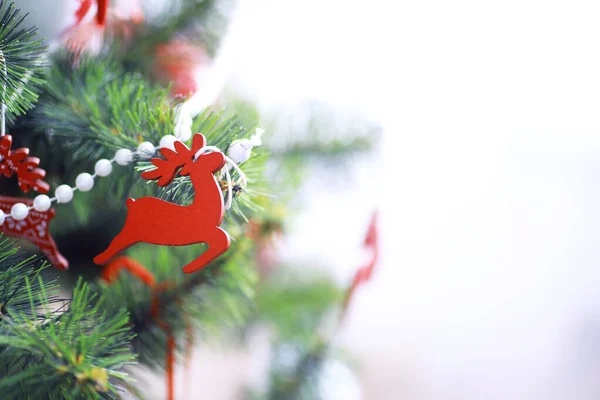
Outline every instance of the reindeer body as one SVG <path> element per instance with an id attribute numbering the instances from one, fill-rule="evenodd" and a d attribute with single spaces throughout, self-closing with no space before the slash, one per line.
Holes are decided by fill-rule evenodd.
<path id="1" fill-rule="evenodd" d="M 137 200 L 127 199 L 128 213 L 124 228 L 113 240 L 107 249 L 93 260 L 97 264 L 105 264 L 115 255 L 136 243 L 143 242 L 152 244 L 178 246 L 189 245 L 197 243 L 206 243 L 209 247 L 203 254 L 183 268 L 184 272 L 191 273 L 205 266 L 211 261 L 222 254 L 229 248 L 230 240 L 226 232 L 219 227 L 224 215 L 223 195 L 213 174 L 224 166 L 225 160 L 221 153 L 213 153 L 202 155 L 194 162 L 193 154 L 204 146 L 204 138 L 200 133 L 194 136 L 192 151 L 180 142 L 176 142 L 177 153 L 168 149 L 161 149 L 167 160 L 153 159 L 152 162 L 159 168 L 144 173 L 142 176 L 147 179 L 159 179 L 158 184 L 164 186 L 171 182 L 181 167 L 180 175 L 189 175 L 195 190 L 194 202 L 187 206 L 182 206 L 153 197 L 144 197 Z"/>

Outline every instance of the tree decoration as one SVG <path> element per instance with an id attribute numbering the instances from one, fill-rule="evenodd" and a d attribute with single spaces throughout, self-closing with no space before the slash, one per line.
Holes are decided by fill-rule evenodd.
<path id="1" fill-rule="evenodd" d="M 377 218 L 377 211 L 372 216 L 370 224 L 364 242 L 365 248 L 371 253 L 369 261 L 363 266 L 358 269 L 350 285 L 346 291 L 345 297 L 342 310 L 342 318 L 343 318 L 349 306 L 357 287 L 370 279 L 376 265 L 379 259 L 379 238 Z"/>
<path id="2" fill-rule="evenodd" d="M 99 54 L 104 38 L 105 30 L 114 35 L 119 35 L 127 39 L 133 34 L 133 27 L 131 23 L 137 24 L 143 21 L 144 18 L 139 1 L 135 0 L 131 0 L 124 2 L 117 2 L 117 6 L 109 7 L 109 0 L 80 0 L 80 4 L 75 13 L 75 20 L 74 24 L 65 30 L 62 35 L 66 48 L 75 55 L 76 61 L 83 52 L 88 52 L 92 54 Z M 87 21 L 83 21 L 92 8 L 94 1 L 97 5 L 96 12 L 93 19 Z"/>
<path id="3" fill-rule="evenodd" d="M 102 272 L 102 279 L 108 284 L 112 284 L 119 276 L 123 270 L 128 272 L 138 279 L 152 290 L 152 300 L 151 311 L 152 317 L 160 328 L 164 331 L 167 336 L 167 343 L 165 364 L 166 380 L 166 396 L 167 400 L 174 400 L 174 391 L 175 387 L 174 382 L 175 350 L 176 345 L 171 326 L 161 318 L 162 306 L 160 299 L 160 294 L 174 285 L 169 282 L 163 282 L 157 285 L 155 276 L 144 266 L 135 259 L 125 256 L 121 256 L 114 259 L 108 264 L 104 268 Z M 193 331 L 188 318 L 186 330 L 188 347 L 186 353 L 186 372 L 189 368 L 188 360 L 191 354 L 191 346 L 194 341 Z"/>
<path id="4" fill-rule="evenodd" d="M 46 171 L 38 167 L 41 159 L 34 157 L 29 157 L 29 148 L 19 148 L 11 151 L 12 139 L 11 135 L 4 135 L 0 140 L 0 173 L 8 178 L 17 175 L 19 188 L 26 193 L 31 189 L 40 193 L 48 193 L 50 188 L 49 184 L 42 180 L 46 176 Z"/>
<path id="5" fill-rule="evenodd" d="M 155 58 L 153 68 L 155 76 L 160 80 L 171 84 L 171 94 L 174 96 L 180 96 L 187 97 L 194 94 L 198 88 L 197 72 L 202 66 L 206 66 L 209 62 L 210 58 L 205 50 L 202 46 L 193 44 L 180 40 L 174 40 L 156 47 L 155 54 Z"/>
<path id="6" fill-rule="evenodd" d="M 136 200 L 131 198 L 127 200 L 128 213 L 124 228 L 113 240 L 105 251 L 94 258 L 95 264 L 105 264 L 115 255 L 136 243 L 142 242 L 161 245 L 179 246 L 200 243 L 208 243 L 208 249 L 196 259 L 183 268 L 184 273 L 192 273 L 202 268 L 229 249 L 230 239 L 227 233 L 219 227 L 222 221 L 224 213 L 223 194 L 213 174 L 223 168 L 227 159 L 220 151 L 202 154 L 205 147 L 205 137 L 198 133 L 193 136 L 191 149 L 178 140 L 173 143 L 174 151 L 167 147 L 162 147 L 161 152 L 165 159 L 155 158 L 151 160 L 156 169 L 144 172 L 141 177 L 148 180 L 158 180 L 157 184 L 164 187 L 171 183 L 178 173 L 181 176 L 189 176 L 195 191 L 194 201 L 189 206 L 182 206 L 153 197 L 146 197 Z"/>
<path id="7" fill-rule="evenodd" d="M 55 190 L 55 196 L 51 198 L 44 194 L 40 194 L 33 199 L 0 196 L 0 231 L 13 238 L 26 239 L 34 243 L 48 258 L 55 267 L 64 270 L 68 268 L 69 263 L 60 253 L 49 231 L 49 224 L 56 212 L 51 208 L 52 202 L 63 203 L 68 203 L 73 199 L 74 191 L 78 190 L 84 192 L 90 191 L 94 186 L 95 176 L 106 177 L 112 172 L 112 162 L 116 161 L 119 165 L 127 165 L 133 158 L 134 153 L 127 149 L 121 149 L 116 152 L 113 160 L 101 159 L 96 163 L 94 176 L 88 173 L 80 173 L 77 177 L 74 187 L 65 184 L 59 185 Z M 45 170 L 38 168 L 40 160 L 35 157 L 28 157 L 29 149 L 21 148 L 11 151 L 12 139 L 10 135 L 4 135 L 0 140 L 0 173 L 8 177 L 17 175 L 20 188 L 26 193 L 31 189 L 44 193 L 49 192 L 49 185 L 41 180 L 45 175 Z M 141 157 L 149 150 L 142 145 L 135 154 Z M 4 120 L 0 120 L 1 127 L 4 128 Z"/>
<path id="8" fill-rule="evenodd" d="M 262 145 L 262 136 L 265 131 L 261 128 L 256 128 L 255 133 L 253 136 L 247 139 L 236 140 L 231 143 L 228 148 L 227 154 L 236 164 L 240 164 L 246 162 L 250 158 L 252 151 L 253 147 Z"/>
<path id="9" fill-rule="evenodd" d="M 60 269 L 64 270 L 68 268 L 69 263 L 59 251 L 50 233 L 49 228 L 50 222 L 54 217 L 55 213 L 54 209 L 49 208 L 50 203 L 48 198 L 48 208 L 38 200 L 37 205 L 34 200 L 26 198 L 17 198 L 4 196 L 0 196 L 0 231 L 6 235 L 14 238 L 25 239 L 33 243 L 43 252 L 54 266 Z M 13 218 L 4 219 L 6 214 L 11 214 Z M 38 211 L 38 209 L 45 209 L 45 211 Z"/>

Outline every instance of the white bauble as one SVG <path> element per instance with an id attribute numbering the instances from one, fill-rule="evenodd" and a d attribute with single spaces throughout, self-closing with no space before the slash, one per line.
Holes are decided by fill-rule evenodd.
<path id="1" fill-rule="evenodd" d="M 23 220 L 28 216 L 28 212 L 29 212 L 28 206 L 23 203 L 15 203 L 11 208 L 11 214 L 12 218 L 18 221 Z"/>
<path id="2" fill-rule="evenodd" d="M 36 211 L 43 212 L 47 211 L 51 206 L 51 201 L 50 199 L 47 195 L 41 194 L 34 198 L 33 206 Z"/>
<path id="3" fill-rule="evenodd" d="M 73 189 L 69 186 L 65 184 L 58 186 L 56 190 L 55 189 L 55 194 L 58 203 L 67 203 L 71 201 L 73 197 Z"/>

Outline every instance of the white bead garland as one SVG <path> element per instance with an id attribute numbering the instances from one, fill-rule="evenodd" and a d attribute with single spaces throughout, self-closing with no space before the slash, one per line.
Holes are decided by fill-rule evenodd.
<path id="1" fill-rule="evenodd" d="M 148 159 L 153 157 L 155 153 L 155 147 L 152 143 L 145 141 L 147 142 L 144 142 L 140 143 L 137 149 L 137 154 L 143 159 Z"/>
<path id="2" fill-rule="evenodd" d="M 133 153 L 128 149 L 121 149 L 116 152 L 115 156 L 115 160 L 119 165 L 124 166 L 128 165 L 129 163 L 133 161 Z"/>
<path id="3" fill-rule="evenodd" d="M 254 135 L 248 139 L 243 139 L 232 142 L 227 151 L 227 156 L 233 160 L 236 164 L 240 164 L 246 162 L 250 158 L 253 147 L 262 145 L 262 142 L 261 138 L 264 131 L 262 128 L 257 128 Z"/>
<path id="4" fill-rule="evenodd" d="M 76 186 L 80 191 L 85 192 L 89 191 L 93 188 L 94 184 L 94 178 L 88 173 L 82 173 L 77 176 L 76 181 Z"/>
<path id="5" fill-rule="evenodd" d="M 42 194 L 35 197 L 33 202 L 33 206 L 36 211 L 43 212 L 47 211 L 51 206 L 51 199 L 46 195 Z"/>
<path id="6" fill-rule="evenodd" d="M 95 167 L 95 174 L 101 177 L 105 177 L 109 175 L 112 171 L 112 164 L 110 160 L 105 159 L 101 159 L 96 162 Z"/>
<path id="7" fill-rule="evenodd" d="M 165 147 L 174 150 L 174 144 L 177 139 L 175 136 L 171 135 L 166 135 L 161 138 L 160 142 L 160 146 L 161 148 Z"/>
<path id="8" fill-rule="evenodd" d="M 35 197 L 31 208 L 39 212 L 46 212 L 51 208 L 53 200 L 59 203 L 68 203 L 73 199 L 74 188 L 86 193 L 94 187 L 94 176 L 106 177 L 111 174 L 113 161 L 120 165 L 125 166 L 133 162 L 134 154 L 130 149 L 118 149 L 113 160 L 101 159 L 97 161 L 94 168 L 95 174 L 81 173 L 77 176 L 75 188 L 65 184 L 56 187 L 54 199 L 42 194 Z M 154 156 L 157 149 L 165 147 L 174 150 L 174 142 L 179 141 L 186 142 L 191 138 L 193 121 L 190 113 L 183 113 L 176 122 L 176 126 L 174 130 L 175 135 L 166 135 L 161 138 L 159 146 L 155 147 L 151 142 L 143 142 L 139 144 L 136 153 L 141 159 L 148 159 Z M 249 139 L 245 139 L 232 143 L 228 149 L 229 163 L 233 161 L 237 164 L 248 161 L 253 146 L 261 145 L 262 129 L 258 128 L 255 135 Z M 0 209 L 0 226 L 4 223 L 7 217 L 12 218 L 18 221 L 23 220 L 28 216 L 30 207 L 23 203 L 16 203 L 11 208 L 11 213 L 7 214 Z M 238 169 L 241 175 L 244 174 Z"/>
<path id="9" fill-rule="evenodd" d="M 18 221 L 25 219 L 27 217 L 29 210 L 27 206 L 23 203 L 15 203 L 11 208 L 11 214 L 12 218 Z"/>
<path id="10" fill-rule="evenodd" d="M 70 186 L 65 184 L 58 186 L 55 191 L 55 197 L 51 199 L 48 195 L 41 194 L 35 197 L 31 208 L 39 212 L 46 212 L 51 208 L 53 200 L 59 203 L 69 203 L 73 198 L 75 188 L 85 193 L 93 188 L 95 176 L 105 177 L 111 174 L 113 161 L 120 165 L 125 166 L 133 161 L 134 153 L 128 149 L 119 149 L 115 154 L 114 160 L 101 159 L 96 162 L 94 169 L 95 175 L 87 173 L 81 173 L 76 177 L 75 187 Z M 30 209 L 25 203 L 17 203 L 12 206 L 10 214 L 6 214 L 0 209 L 0 226 L 4 223 L 7 217 L 17 220 L 22 220 L 27 218 Z M 154 156 L 157 148 L 150 142 L 141 142 L 135 153 L 143 159 L 148 159 Z M 166 135 L 160 140 L 161 147 L 168 147 L 174 150 L 174 142 L 177 140 L 185 140 L 182 138 L 178 139 L 172 135 Z M 184 121 L 191 126 L 191 116 L 188 121 L 185 117 Z"/>
<path id="11" fill-rule="evenodd" d="M 237 142 L 232 143 L 228 149 L 227 154 L 236 164 L 240 164 L 246 161 L 250 158 L 252 150 L 252 145 L 249 139 L 244 139 Z"/>
<path id="12" fill-rule="evenodd" d="M 56 190 L 55 189 L 55 194 L 58 203 L 67 203 L 71 201 L 73 197 L 73 189 L 69 186 L 65 184 L 58 186 Z"/>

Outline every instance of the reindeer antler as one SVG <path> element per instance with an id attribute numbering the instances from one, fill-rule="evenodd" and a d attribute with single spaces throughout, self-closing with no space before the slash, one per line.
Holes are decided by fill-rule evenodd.
<path id="1" fill-rule="evenodd" d="M 16 171 L 18 178 L 18 184 L 21 190 L 27 193 L 30 188 L 41 193 L 47 193 L 50 188 L 49 184 L 43 180 L 46 174 L 45 169 L 38 168 L 40 161 L 40 159 L 36 157 L 27 157 L 22 163 L 18 164 Z"/>
<path id="2" fill-rule="evenodd" d="M 192 162 L 195 153 L 203 147 L 205 142 L 205 137 L 198 133 L 194 135 L 192 143 L 192 150 L 180 141 L 174 141 L 175 151 L 165 147 L 160 149 L 161 153 L 166 159 L 154 158 L 151 161 L 157 168 L 153 170 L 147 171 L 142 174 L 142 178 L 149 180 L 158 180 L 157 184 L 160 186 L 165 186 L 171 183 L 181 168 L 187 163 Z"/>
<path id="3" fill-rule="evenodd" d="M 31 189 L 43 193 L 47 193 L 51 187 L 43 180 L 46 174 L 45 170 L 38 168 L 40 161 L 38 157 L 29 157 L 29 148 L 19 148 L 11 151 L 12 141 L 11 135 L 5 135 L 0 141 L 0 173 L 8 178 L 17 175 L 18 179 L 18 183 L 21 190 L 26 193 Z"/>

